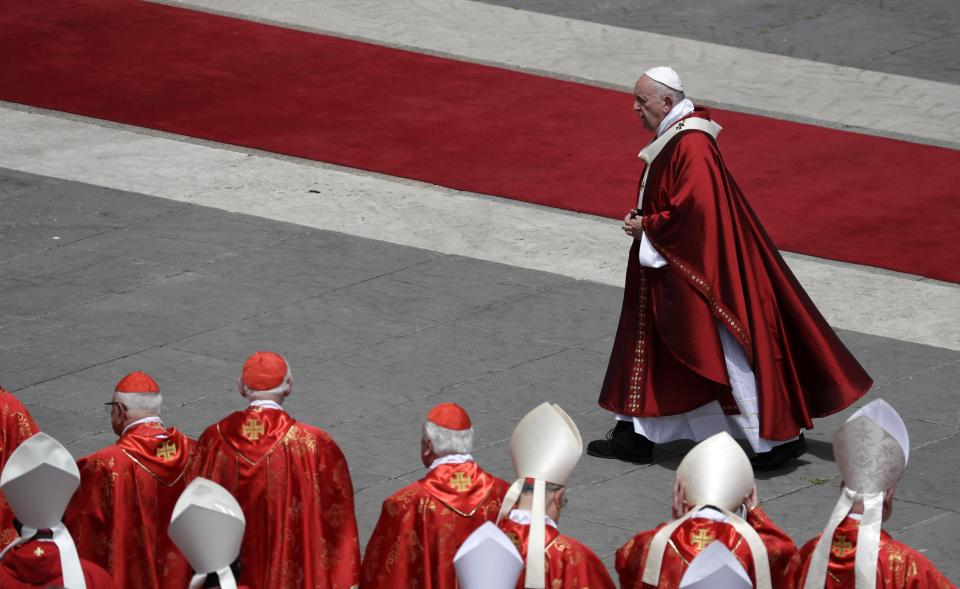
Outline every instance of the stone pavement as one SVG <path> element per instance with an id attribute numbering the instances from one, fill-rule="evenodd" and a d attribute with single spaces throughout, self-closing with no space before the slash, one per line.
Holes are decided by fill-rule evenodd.
<path id="1" fill-rule="evenodd" d="M 328 429 L 346 453 L 354 480 L 362 544 L 368 538 L 384 496 L 422 475 L 418 454 L 419 427 L 427 409 L 438 401 L 463 403 L 475 421 L 479 462 L 506 479 L 512 475 L 505 443 L 518 417 L 543 400 L 557 401 L 573 415 L 587 440 L 604 434 L 612 422 L 595 404 L 620 306 L 621 290 L 616 287 L 95 186 L 8 170 L 0 172 L 0 383 L 23 399 L 43 428 L 63 441 L 79 456 L 114 441 L 103 406 L 115 382 L 128 371 L 142 368 L 155 376 L 164 390 L 167 420 L 192 435 L 242 404 L 234 385 L 243 359 L 255 349 L 275 349 L 291 359 L 296 385 L 287 407 L 296 417 Z M 960 352 L 843 330 L 842 337 L 878 382 L 867 399 L 883 397 L 905 415 L 914 449 L 887 528 L 896 537 L 920 549 L 954 580 L 960 578 L 960 499 L 955 458 L 960 447 L 960 416 L 954 395 L 960 376 Z M 662 448 L 656 464 L 639 467 L 584 457 L 571 481 L 570 504 L 561 520 L 561 528 L 589 544 L 612 566 L 612 552 L 635 532 L 652 526 L 668 516 L 670 485 L 680 456 L 690 445 L 681 443 Z M 760 477 L 759 488 L 767 511 L 799 544 L 820 530 L 839 489 L 829 441 L 845 414 L 818 421 L 808 438 L 811 452 L 793 468 Z"/>

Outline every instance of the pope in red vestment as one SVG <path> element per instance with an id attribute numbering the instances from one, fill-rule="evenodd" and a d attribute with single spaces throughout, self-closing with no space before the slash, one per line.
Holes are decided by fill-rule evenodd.
<path id="1" fill-rule="evenodd" d="M 556 587 L 569 588 L 612 589 L 616 587 L 609 575 L 604 564 L 591 549 L 573 538 L 560 533 L 551 521 L 546 527 L 545 546 L 545 587 L 550 588 Z M 497 525 L 511 540 L 526 562 L 527 558 L 526 551 L 530 527 L 528 518 L 529 512 L 522 510 L 513 510 L 509 518 L 503 520 Z M 524 588 L 524 576 L 522 573 L 517 585 L 517 589 Z"/>
<path id="2" fill-rule="evenodd" d="M 96 563 L 109 571 L 118 587 L 159 589 L 169 587 L 186 587 L 191 575 L 189 565 L 167 535 L 167 528 L 175 502 L 190 478 L 188 473 L 195 443 L 175 428 L 164 425 L 159 417 L 162 398 L 157 383 L 146 373 L 134 372 L 123 378 L 116 386 L 111 407 L 112 426 L 120 438 L 116 443 L 79 460 L 81 485 L 71 502 L 64 519 L 76 543 L 80 556 Z"/>
<path id="3" fill-rule="evenodd" d="M 468 415 L 460 406 L 445 402 L 433 408 L 426 418 L 421 446 L 421 459 L 431 469 L 424 477 L 390 496 L 384 501 L 379 519 L 366 548 L 362 570 L 361 587 L 365 589 L 406 589 L 413 586 L 419 589 L 455 588 L 457 582 L 453 559 L 459 547 L 472 532 L 486 521 L 495 521 L 509 484 L 480 468 L 469 453 L 472 449 L 473 429 Z"/>
<path id="4" fill-rule="evenodd" d="M 671 535 L 667 550 L 664 556 L 658 589 L 678 589 L 684 573 L 697 554 L 714 541 L 722 542 L 741 563 L 752 579 L 756 579 L 753 560 L 749 547 L 732 525 L 726 523 L 720 512 L 707 508 L 686 521 Z M 759 506 L 749 510 L 746 520 L 757 532 L 767 550 L 774 588 L 781 587 L 785 567 L 796 551 L 793 541 L 769 519 Z M 639 533 L 617 551 L 615 566 L 623 589 L 644 589 L 653 587 L 642 582 L 643 571 L 652 538 L 667 523 L 663 523 L 653 529 Z"/>
<path id="5" fill-rule="evenodd" d="M 0 589 L 25 589 L 59 587 L 63 585 L 60 556 L 57 546 L 51 541 L 34 539 L 14 547 L 0 561 Z M 115 585 L 109 574 L 95 563 L 81 559 L 81 565 L 87 589 L 112 589 L 123 586 Z"/>
<path id="6" fill-rule="evenodd" d="M 257 352 L 245 362 L 240 382 L 241 392 L 252 403 L 246 410 L 235 412 L 205 430 L 198 442 L 197 474 L 220 484 L 238 500 L 246 516 L 246 527 L 241 553 L 241 581 L 257 589 L 349 589 L 359 585 L 360 557 L 351 478 L 345 457 L 331 437 L 321 429 L 298 421 L 285 412 L 279 403 L 290 393 L 292 382 L 288 365 L 282 357 L 272 352 Z"/>
<path id="7" fill-rule="evenodd" d="M 648 129 L 658 131 L 658 138 L 640 154 L 649 161 L 640 188 L 642 203 L 634 217 L 625 219 L 624 230 L 634 238 L 629 256 L 621 316 L 598 405 L 627 419 L 679 416 L 715 403 L 721 418 L 741 414 L 753 420 L 753 435 L 769 442 L 795 440 L 802 428 L 813 428 L 812 419 L 840 411 L 864 395 L 873 382 L 823 318 L 780 255 L 728 170 L 714 138 L 719 129 L 704 110 L 696 109 L 683 96 L 678 76 L 668 68 L 655 68 L 647 73 L 670 70 L 671 89 L 645 75 L 637 82 L 635 108 Z M 751 399 L 742 400 L 728 371 L 738 354 Z M 601 448 L 593 443 L 588 450 L 593 455 L 619 458 L 621 448 Z M 770 446 L 747 435 L 756 452 L 768 451 Z M 717 431 L 707 431 L 691 437 L 700 440 Z M 649 460 L 649 451 L 636 455 Z"/>
<path id="8" fill-rule="evenodd" d="M 924 556 L 908 546 L 895 540 L 885 531 L 881 530 L 876 587 L 887 589 L 955 589 L 954 585 Z M 859 521 L 856 517 L 847 517 L 835 531 L 831 545 L 825 589 L 840 589 L 854 586 L 854 569 Z M 812 555 L 820 535 L 802 546 L 789 562 L 786 572 L 786 581 L 783 586 L 789 589 L 802 589 L 806 580 L 806 574 Z"/>
<path id="9" fill-rule="evenodd" d="M 10 453 L 25 440 L 40 430 L 33 418 L 19 400 L 0 386 L 0 470 L 1 472 Z M 19 536 L 13 526 L 14 515 L 10 510 L 2 493 L 0 493 L 0 550 Z"/>

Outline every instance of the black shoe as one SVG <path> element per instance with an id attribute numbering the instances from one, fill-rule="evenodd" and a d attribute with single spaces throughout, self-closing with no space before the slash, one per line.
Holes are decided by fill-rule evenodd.
<path id="1" fill-rule="evenodd" d="M 796 440 L 775 447 L 771 450 L 766 452 L 756 454 L 750 458 L 751 463 L 755 471 L 767 471 L 776 470 L 788 462 L 796 459 L 803 455 L 807 450 L 807 446 L 802 432 Z"/>
<path id="2" fill-rule="evenodd" d="M 590 441 L 587 447 L 587 454 L 596 457 L 607 459 L 615 459 L 634 464 L 646 464 L 653 461 L 653 452 L 654 444 L 645 437 L 634 432 L 631 422 L 619 421 L 617 426 L 609 431 L 605 439 Z"/>

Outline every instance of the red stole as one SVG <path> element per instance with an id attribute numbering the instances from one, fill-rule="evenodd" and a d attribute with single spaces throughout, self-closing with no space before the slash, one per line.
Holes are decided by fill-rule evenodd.
<path id="1" fill-rule="evenodd" d="M 3 468 L 9 455 L 25 440 L 40 431 L 36 423 L 30 414 L 18 399 L 0 386 L 0 473 Z M 2 493 L 0 493 L 0 550 L 19 536 L 13 526 L 14 515 L 10 510 Z"/>
<path id="2" fill-rule="evenodd" d="M 53 542 L 47 541 L 31 540 L 9 551 L 0 562 L 0 587 L 7 589 L 27 589 L 59 586 L 63 584 L 59 550 Z M 91 562 L 81 559 L 81 564 L 87 589 L 114 589 L 115 585 L 109 575 L 102 568 Z"/>
<path id="3" fill-rule="evenodd" d="M 562 587 L 600 589 L 616 589 L 602 561 L 590 549 L 573 538 L 560 534 L 553 526 L 547 525 L 545 540 L 545 581 L 546 587 Z M 529 532 L 529 526 L 505 519 L 498 524 L 500 529 L 511 539 L 526 562 L 526 549 Z M 522 589 L 524 585 L 525 572 L 521 572 L 516 589 Z"/>
<path id="4" fill-rule="evenodd" d="M 81 485 L 73 497 L 64 518 L 81 557 L 96 563 L 108 571 L 118 587 L 153 589 L 175 586 L 186 586 L 192 574 L 189 565 L 166 534 L 174 504 L 191 478 L 189 472 L 195 448 L 194 442 L 174 427 L 166 428 L 158 422 L 146 422 L 134 426 L 125 432 L 118 442 L 79 460 L 78 464 L 81 474 Z"/>
<path id="5" fill-rule="evenodd" d="M 384 501 L 379 520 L 366 548 L 364 556 L 361 584 L 364 589 L 406 589 L 412 586 L 422 589 L 452 588 L 456 586 L 456 576 L 453 564 L 454 555 L 467 536 L 486 521 L 496 521 L 503 495 L 509 487 L 508 483 L 483 471 L 474 461 L 460 464 L 443 464 L 433 469 L 420 480 L 395 493 Z"/>
<path id="6" fill-rule="evenodd" d="M 877 587 L 896 589 L 951 589 L 955 586 L 925 557 L 907 546 L 894 540 L 887 532 L 881 530 L 880 545 L 877 572 Z M 853 586 L 857 536 L 860 521 L 848 517 L 838 527 L 833 537 L 825 589 L 840 589 Z M 786 588 L 802 589 L 818 536 L 803 546 L 790 562 L 786 574 Z"/>
<path id="7" fill-rule="evenodd" d="M 360 556 L 350 475 L 344 455 L 325 431 L 295 420 L 282 410 L 254 406 L 230 415 L 204 432 L 199 441 L 196 473 L 222 485 L 236 497 L 246 515 L 246 526 L 241 555 L 241 577 L 238 581 L 257 588 L 286 589 L 347 589 L 359 583 Z"/>
<path id="8" fill-rule="evenodd" d="M 752 579 L 755 579 L 753 559 L 748 545 L 730 524 L 700 517 L 695 517 L 687 520 L 672 534 L 664 556 L 658 589 L 676 589 L 686 569 L 699 552 L 715 541 L 723 543 L 741 563 Z M 774 587 L 780 587 L 786 565 L 796 551 L 796 547 L 791 539 L 768 519 L 759 507 L 748 513 L 747 521 L 758 533 L 766 548 Z M 639 589 L 650 587 L 642 582 L 643 570 L 648 554 L 649 546 L 654 536 L 665 524 L 661 524 L 652 530 L 641 532 L 617 551 L 615 565 L 622 589 Z"/>
<path id="9" fill-rule="evenodd" d="M 621 317 L 599 402 L 600 406 L 617 413 L 638 416 L 663 416 L 687 412 L 717 399 L 728 413 L 736 411 L 731 404 L 723 354 L 716 327 L 719 321 L 742 345 L 756 375 L 759 400 L 761 437 L 772 440 L 793 439 L 801 428 L 812 428 L 812 419 L 838 412 L 862 396 L 873 382 L 825 321 L 781 257 L 726 168 L 715 141 L 708 134 L 695 130 L 682 132 L 671 139 L 650 166 L 642 208 L 644 233 L 669 264 L 661 269 L 642 268 L 637 259 L 638 240 L 631 247 Z M 689 116 L 709 118 L 703 110 Z"/>

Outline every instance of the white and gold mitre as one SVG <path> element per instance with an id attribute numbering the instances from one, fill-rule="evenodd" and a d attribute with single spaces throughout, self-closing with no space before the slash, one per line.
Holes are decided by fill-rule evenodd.
<path id="1" fill-rule="evenodd" d="M 205 478 L 197 477 L 186 487 L 175 504 L 168 530 L 168 534 L 190 564 L 196 574 L 191 581 L 190 588 L 202 587 L 208 573 L 217 573 L 222 588 L 235 589 L 237 585 L 229 566 L 238 558 L 245 528 L 245 519 L 242 509 L 234 497 L 225 488 Z"/>
<path id="2" fill-rule="evenodd" d="M 534 486 L 530 532 L 528 537 L 525 587 L 539 589 L 545 587 L 545 522 L 545 482 L 564 486 L 580 459 L 583 449 L 582 438 L 576 425 L 567 413 L 558 405 L 545 402 L 532 410 L 520 420 L 511 437 L 510 451 L 517 477 L 504 497 L 498 521 L 504 518 L 514 506 L 520 495 L 525 479 L 533 479 Z"/>
<path id="3" fill-rule="evenodd" d="M 804 588 L 822 587 L 825 581 L 834 531 L 858 502 L 863 505 L 863 513 L 858 530 L 855 563 L 855 589 L 873 589 L 875 585 L 880 536 L 883 517 L 883 505 L 886 492 L 894 487 L 903 475 L 909 456 L 909 437 L 906 426 L 896 410 L 882 399 L 877 399 L 855 412 L 835 434 L 833 447 L 836 462 L 844 481 L 841 495 L 811 557 Z"/>
<path id="4" fill-rule="evenodd" d="M 750 548 L 753 559 L 758 589 L 771 589 L 771 582 L 767 551 L 755 529 L 734 512 L 741 508 L 745 497 L 751 493 L 754 485 L 753 471 L 748 457 L 738 443 L 727 432 L 721 432 L 702 441 L 687 453 L 677 470 L 677 478 L 685 487 L 685 500 L 692 508 L 683 516 L 660 529 L 653 537 L 644 566 L 643 579 L 644 583 L 654 586 L 659 584 L 664 552 L 672 535 L 680 525 L 706 506 L 716 508 L 726 516 L 726 522 L 734 527 Z"/>

